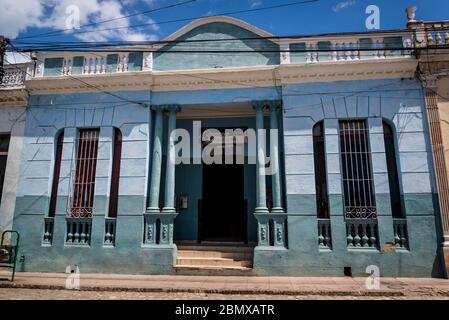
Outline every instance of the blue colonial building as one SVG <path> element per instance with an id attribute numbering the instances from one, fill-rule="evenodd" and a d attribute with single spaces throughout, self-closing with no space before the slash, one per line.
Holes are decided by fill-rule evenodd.
<path id="1" fill-rule="evenodd" d="M 29 97 L 13 225 L 22 235 L 23 270 L 62 272 L 69 265 L 77 264 L 82 272 L 157 274 L 217 272 L 256 275 L 324 275 L 365 274 L 367 267 L 376 266 L 382 276 L 442 276 L 438 242 L 438 206 L 428 125 L 422 85 L 415 75 L 418 63 L 412 52 L 413 33 L 400 31 L 300 37 L 276 37 L 236 19 L 225 17 L 211 17 L 192 22 L 163 41 L 152 45 L 88 52 L 37 52 L 35 77 L 26 81 Z M 245 154 L 243 163 L 206 164 L 200 155 L 209 144 L 199 138 L 209 128 L 226 136 L 226 128 L 241 134 L 251 130 L 276 129 L 281 134 L 264 139 L 256 133 L 255 152 L 251 154 L 249 137 L 243 137 Z M 179 128 L 190 137 L 189 154 L 180 165 L 174 162 L 176 140 L 169 134 Z M 265 156 L 278 170 L 266 175 Z"/>

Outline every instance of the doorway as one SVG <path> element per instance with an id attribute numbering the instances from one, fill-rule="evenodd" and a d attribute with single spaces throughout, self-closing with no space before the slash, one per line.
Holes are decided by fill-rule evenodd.
<path id="1" fill-rule="evenodd" d="M 246 218 L 247 206 L 244 197 L 244 164 L 212 164 L 210 165 L 203 165 L 203 186 L 202 197 L 199 208 L 198 242 L 205 241 L 234 242 L 243 242 L 247 243 L 247 227 Z"/>

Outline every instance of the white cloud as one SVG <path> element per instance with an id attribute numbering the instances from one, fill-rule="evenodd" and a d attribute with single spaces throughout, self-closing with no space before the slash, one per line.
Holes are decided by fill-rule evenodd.
<path id="1" fill-rule="evenodd" d="M 31 59 L 27 53 L 21 53 L 9 51 L 7 51 L 5 55 L 6 64 L 11 64 L 27 62 L 31 61 Z"/>
<path id="2" fill-rule="evenodd" d="M 0 13 L 0 29 L 7 37 L 14 38 L 21 32 L 25 31 L 29 27 L 34 27 L 41 28 L 45 27 L 57 30 L 67 29 L 66 22 L 69 18 L 66 12 L 67 7 L 75 5 L 79 10 L 79 24 L 83 25 L 121 17 L 127 14 L 125 4 L 129 4 L 130 0 L 121 1 L 119 0 L 21 0 L 20 5 L 14 0 L 2 0 L 3 4 L 6 1 Z M 153 34 L 144 33 L 128 28 L 131 24 L 131 18 L 125 18 L 84 28 L 79 31 L 89 31 L 106 29 L 111 28 L 123 27 L 122 29 L 108 30 L 89 32 L 74 33 L 74 36 L 85 41 L 104 41 L 116 39 L 135 41 L 146 40 L 154 40 L 157 36 Z M 155 23 L 151 18 L 140 16 L 140 20 L 146 23 Z M 149 27 L 154 33 L 159 31 L 158 24 Z"/>
<path id="3" fill-rule="evenodd" d="M 254 8 L 258 6 L 262 5 L 262 1 L 260 0 L 250 0 L 250 4 L 251 8 Z"/>
<path id="4" fill-rule="evenodd" d="M 22 0 L 19 5 L 18 0 L 2 0 L 2 8 L 0 11 L 0 29 L 2 34 L 7 37 L 13 38 L 17 36 L 20 31 L 26 30 L 26 27 L 38 26 L 43 15 L 44 9 L 41 1 L 35 0 Z"/>
<path id="5" fill-rule="evenodd" d="M 346 1 L 340 2 L 333 6 L 332 9 L 335 12 L 340 12 L 340 11 L 345 9 L 355 4 L 356 4 L 356 0 L 348 0 Z"/>

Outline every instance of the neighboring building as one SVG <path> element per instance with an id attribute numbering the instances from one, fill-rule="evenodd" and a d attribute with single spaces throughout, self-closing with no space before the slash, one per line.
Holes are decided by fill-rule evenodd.
<path id="1" fill-rule="evenodd" d="M 168 38 L 166 44 L 142 47 L 103 52 L 37 52 L 36 76 L 25 83 L 30 94 L 13 227 L 22 234 L 23 269 L 30 271 L 64 271 L 68 264 L 78 264 L 81 272 L 126 273 L 198 273 L 215 268 L 222 274 L 239 272 L 260 275 L 322 275 L 365 274 L 367 267 L 378 266 L 382 276 L 443 276 L 443 271 L 438 251 L 437 200 L 424 92 L 416 73 L 418 62 L 412 53 L 413 34 L 408 31 L 339 34 L 280 39 L 239 20 L 227 17 L 212 17 L 192 22 Z M 272 165 L 281 169 L 272 175 L 264 176 L 262 137 L 257 137 L 257 151 L 245 157 L 245 164 L 209 165 L 202 163 L 199 153 L 209 145 L 200 143 L 193 120 L 201 120 L 201 128 L 232 129 L 280 129 L 279 148 L 272 139 L 268 152 Z M 174 141 L 167 136 L 175 127 L 190 134 L 191 164 L 174 165 L 166 156 L 174 154 Z M 249 137 L 245 149 L 252 150 Z M 257 164 L 249 164 L 256 154 Z"/>
<path id="2" fill-rule="evenodd" d="M 22 63 L 20 64 L 12 64 L 4 66 L 5 72 L 3 80 L 0 84 L 0 233 L 4 231 L 12 228 L 14 215 L 16 194 L 19 176 L 19 170 L 25 124 L 25 110 L 28 103 L 28 95 L 25 88 L 24 83 L 28 76 L 27 73 L 30 67 L 30 63 Z"/>
<path id="3" fill-rule="evenodd" d="M 435 165 L 437 187 L 439 196 L 441 219 L 439 227 L 442 231 L 443 237 L 439 237 L 438 241 L 442 249 L 442 255 L 446 268 L 446 277 L 449 273 L 449 186 L 448 182 L 449 162 L 446 160 L 449 159 L 449 21 L 439 21 L 429 22 L 417 21 L 414 19 L 416 8 L 412 7 L 407 10 L 412 14 L 409 18 L 408 28 L 414 31 L 416 36 L 417 57 L 419 60 L 419 69 L 424 88 L 426 99 L 429 124 L 433 149 L 433 157 Z"/>

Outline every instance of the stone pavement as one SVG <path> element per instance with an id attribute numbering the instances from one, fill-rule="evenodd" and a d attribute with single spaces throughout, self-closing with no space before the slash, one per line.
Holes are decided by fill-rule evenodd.
<path id="1" fill-rule="evenodd" d="M 357 297 L 431 297 L 449 299 L 449 280 L 430 278 L 381 278 L 380 289 L 368 289 L 365 284 L 367 278 L 337 277 L 256 277 L 234 276 L 194 276 L 172 275 L 120 275 L 98 274 L 80 274 L 80 291 L 115 292 L 166 293 L 186 293 L 232 295 L 307 296 L 340 297 L 344 296 Z M 15 281 L 11 282 L 5 279 L 10 273 L 0 272 L 0 289 L 5 288 L 51 290 L 62 290 L 66 288 L 67 273 L 39 273 L 17 272 Z"/>

